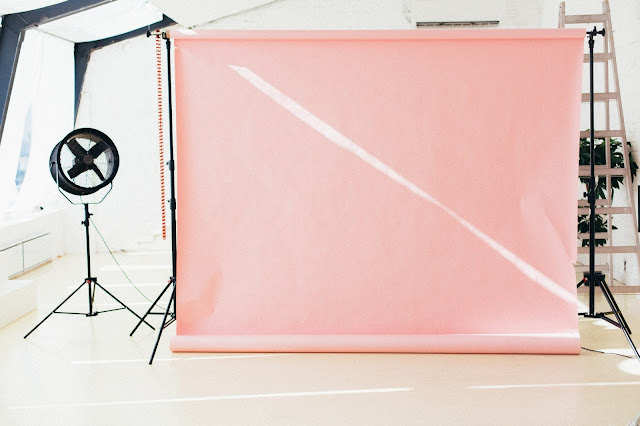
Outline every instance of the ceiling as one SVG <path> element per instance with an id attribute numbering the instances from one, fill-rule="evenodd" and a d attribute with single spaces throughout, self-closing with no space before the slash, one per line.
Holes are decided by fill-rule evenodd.
<path id="1" fill-rule="evenodd" d="M 64 2 L 59 0 L 3 0 L 0 4 L 0 15 L 11 14 L 44 7 Z"/>
<path id="2" fill-rule="evenodd" d="M 163 19 L 163 13 L 147 0 L 106 0 L 103 4 L 93 7 L 86 7 L 83 11 L 39 25 L 38 30 L 75 43 L 104 39 L 150 25 Z M 65 2 L 48 0 L 4 0 L 1 7 L 0 11 L 11 10 L 17 13 Z"/>
<path id="3" fill-rule="evenodd" d="M 102 39 L 121 34 L 161 21 L 163 13 L 145 0 L 119 0 L 97 7 L 91 8 L 85 11 L 41 25 L 39 30 L 76 43 Z"/>

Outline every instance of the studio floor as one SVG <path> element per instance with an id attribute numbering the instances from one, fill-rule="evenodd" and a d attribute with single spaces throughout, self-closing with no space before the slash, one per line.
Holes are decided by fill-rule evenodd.
<path id="1" fill-rule="evenodd" d="M 169 338 L 175 334 L 175 324 L 166 329 L 152 366 L 148 362 L 157 334 L 143 326 L 131 338 L 129 334 L 138 320 L 128 311 L 107 312 L 91 318 L 78 315 L 53 315 L 25 340 L 23 336 L 82 282 L 86 274 L 85 256 L 65 256 L 20 277 L 38 283 L 38 309 L 0 330 L 0 425 L 11 425 L 317 425 L 503 424 L 508 425 L 635 425 L 640 417 L 640 361 L 615 354 L 633 355 L 622 332 L 600 320 L 580 319 L 581 346 L 609 353 L 582 350 L 580 356 L 393 354 L 208 354 L 170 353 Z M 166 252 L 116 253 L 117 260 L 148 299 L 155 299 L 169 278 L 170 253 Z M 101 284 L 141 315 L 151 304 L 129 284 L 109 255 L 94 255 L 92 272 Z M 640 294 L 616 294 L 616 299 L 633 331 L 640 335 Z M 87 308 L 86 289 L 65 305 L 68 310 Z M 117 307 L 109 297 L 99 293 L 95 304 L 100 310 Z M 162 319 L 157 315 L 151 319 L 156 326 Z M 580 302 L 586 302 L 586 294 L 579 294 Z"/>

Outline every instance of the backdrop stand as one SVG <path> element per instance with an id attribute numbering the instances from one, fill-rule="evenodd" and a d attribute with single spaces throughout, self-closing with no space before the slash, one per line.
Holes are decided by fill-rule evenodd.
<path id="1" fill-rule="evenodd" d="M 594 115 L 594 86 L 593 63 L 594 37 L 599 34 L 604 36 L 606 30 L 597 31 L 595 25 L 593 30 L 587 32 L 589 48 L 590 82 L 590 172 L 588 192 L 587 195 L 590 209 L 589 236 L 589 273 L 585 272 L 583 280 L 578 283 L 578 287 L 584 284 L 589 286 L 589 303 L 588 312 L 579 313 L 579 315 L 589 318 L 598 318 L 606 321 L 614 325 L 622 330 L 636 358 L 640 361 L 640 355 L 633 341 L 630 336 L 631 331 L 605 280 L 605 276 L 599 271 L 595 271 L 595 224 L 596 210 L 595 170 Z M 595 305 L 595 287 L 599 287 L 611 309 L 611 312 L 596 312 Z M 607 315 L 615 315 L 616 320 L 611 319 Z"/>
<path id="2" fill-rule="evenodd" d="M 164 329 L 176 321 L 177 312 L 176 309 L 176 278 L 177 272 L 176 265 L 177 253 L 176 236 L 177 232 L 176 228 L 176 207 L 175 184 L 175 168 L 173 144 L 173 125 L 172 102 L 171 67 L 171 40 L 166 32 L 161 33 L 155 33 L 155 37 L 161 37 L 166 40 L 167 61 L 167 65 L 169 124 L 169 160 L 167 163 L 170 173 L 170 193 L 171 227 L 172 249 L 172 275 L 169 279 L 167 284 L 135 327 L 130 334 L 131 337 L 148 315 L 163 315 L 162 325 L 159 327 L 158 334 L 149 362 L 151 365 Z M 171 296 L 164 312 L 153 312 L 153 310 L 159 302 L 162 296 L 171 288 Z M 150 37 L 152 34 L 149 30 L 146 37 Z"/>
<path id="3" fill-rule="evenodd" d="M 84 203 L 85 218 L 82 223 L 85 227 L 87 270 L 87 277 L 82 284 L 78 287 L 68 296 L 30 331 L 23 337 L 26 338 L 53 314 L 84 315 L 88 317 L 96 316 L 100 313 L 115 311 L 125 309 L 140 319 L 140 323 L 143 322 L 153 329 L 153 327 L 107 290 L 103 286 L 99 284 L 97 278 L 92 276 L 91 272 L 90 253 L 89 230 L 90 218 L 91 214 L 89 212 L 88 203 Z M 88 312 L 72 312 L 58 311 L 69 299 L 81 289 L 85 285 L 87 285 L 88 293 Z M 116 308 L 99 311 L 94 309 L 95 292 L 98 287 L 122 306 Z"/>

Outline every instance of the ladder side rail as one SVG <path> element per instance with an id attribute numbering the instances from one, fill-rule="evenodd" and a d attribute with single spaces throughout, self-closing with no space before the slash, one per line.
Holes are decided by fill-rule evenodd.
<path id="1" fill-rule="evenodd" d="M 621 139 L 624 167 L 625 188 L 627 188 L 628 198 L 631 209 L 632 224 L 636 250 L 637 269 L 640 273 L 640 239 L 636 227 L 637 221 L 637 216 L 635 204 L 635 195 L 633 189 L 633 185 L 631 177 L 629 155 L 629 150 L 627 144 L 626 131 L 624 118 L 621 99 L 621 92 L 619 84 L 617 63 L 613 33 L 612 28 L 611 15 L 608 0 L 603 0 L 603 8 L 607 18 L 606 26 L 609 28 L 608 35 L 610 46 L 610 52 L 612 57 L 611 61 L 613 70 L 612 71 L 617 98 L 617 107 L 618 117 L 621 133 Z"/>
<path id="2" fill-rule="evenodd" d="M 603 45 L 603 55 L 606 59 L 602 62 L 604 69 L 604 93 L 610 93 L 609 76 L 609 61 L 608 57 L 610 41 L 609 36 L 612 33 L 608 18 L 604 25 L 606 34 Z M 615 245 L 613 239 L 613 214 L 606 214 L 607 226 L 607 245 L 612 247 Z M 604 139 L 605 143 L 605 160 L 607 167 L 611 168 L 613 167 L 611 155 L 611 137 L 607 135 Z M 605 132 L 611 130 L 610 109 L 610 101 L 604 101 L 605 112 L 604 116 L 605 120 Z M 606 178 L 607 194 L 609 206 L 612 206 L 613 198 L 612 175 L 608 174 Z M 610 252 L 607 256 L 608 260 L 608 264 L 613 266 L 613 252 Z M 613 267 L 612 268 L 608 283 L 613 283 Z M 605 2 L 603 2 L 603 12 L 606 16 L 606 11 Z"/>

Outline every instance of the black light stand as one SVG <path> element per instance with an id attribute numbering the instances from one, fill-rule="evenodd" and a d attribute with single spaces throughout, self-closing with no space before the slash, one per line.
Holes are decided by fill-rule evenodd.
<path id="1" fill-rule="evenodd" d="M 168 99 L 169 121 L 169 159 L 168 163 L 170 174 L 170 193 L 171 227 L 172 249 L 172 274 L 167 284 L 142 318 L 130 334 L 132 336 L 139 326 L 148 315 L 163 315 L 163 320 L 162 324 L 159 328 L 158 335 L 148 364 L 152 364 L 163 330 L 171 324 L 176 321 L 176 277 L 177 271 L 176 267 L 177 251 L 176 233 L 177 235 L 176 218 L 175 174 L 175 169 L 173 143 L 173 125 L 172 102 L 171 67 L 171 42 L 166 32 L 162 32 L 162 36 L 166 41 L 168 78 Z M 151 312 L 162 297 L 171 288 L 171 296 L 164 312 Z M 147 32 L 147 37 L 151 36 L 152 32 Z"/>
<path id="2" fill-rule="evenodd" d="M 90 216 L 88 203 L 84 203 L 85 218 L 82 223 L 85 227 L 86 247 L 87 271 L 87 277 L 81 285 L 77 288 L 52 311 L 24 336 L 25 339 L 53 314 L 60 314 L 83 315 L 90 317 L 96 316 L 100 313 L 109 312 L 119 310 L 126 309 L 154 330 L 153 327 L 102 286 L 98 282 L 97 278 L 92 276 L 91 272 L 89 232 Z M 85 285 L 87 285 L 88 291 L 88 301 L 89 305 L 88 312 L 73 312 L 57 311 L 63 305 L 76 293 Z M 117 308 L 100 311 L 94 310 L 94 300 L 96 288 L 101 289 L 117 302 L 122 306 Z"/>
<path id="3" fill-rule="evenodd" d="M 578 287 L 583 284 L 589 286 L 589 311 L 578 314 L 587 318 L 598 318 L 606 321 L 622 330 L 637 359 L 640 361 L 640 355 L 635 345 L 630 336 L 631 331 L 609 288 L 605 281 L 605 276 L 599 271 L 595 271 L 595 223 L 596 217 L 595 162 L 594 125 L 594 92 L 593 59 L 594 37 L 599 34 L 605 36 L 605 29 L 597 31 L 595 25 L 593 30 L 587 32 L 589 48 L 590 82 L 590 173 L 588 190 L 587 194 L 590 210 L 589 233 L 589 272 L 584 274 L 584 278 L 578 283 Z M 595 286 L 600 288 L 611 309 L 611 312 L 596 312 L 595 305 Z M 606 316 L 611 314 L 615 315 L 616 321 Z"/>

